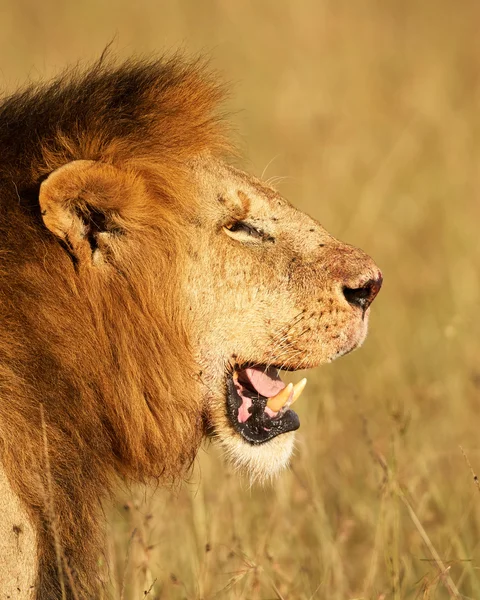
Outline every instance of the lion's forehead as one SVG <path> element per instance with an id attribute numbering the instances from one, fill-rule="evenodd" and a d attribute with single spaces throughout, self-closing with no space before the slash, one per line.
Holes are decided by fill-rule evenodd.
<path id="1" fill-rule="evenodd" d="M 243 205 L 248 202 L 252 203 L 252 208 L 276 209 L 278 207 L 291 207 L 290 203 L 275 190 L 252 175 L 216 159 L 202 160 L 192 161 L 194 178 L 200 194 L 203 198 L 208 197 L 212 200 L 227 201 L 233 204 Z"/>

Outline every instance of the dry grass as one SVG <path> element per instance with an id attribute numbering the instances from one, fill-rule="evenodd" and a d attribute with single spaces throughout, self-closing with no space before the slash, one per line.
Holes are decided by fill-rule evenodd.
<path id="1" fill-rule="evenodd" d="M 212 447 L 200 456 L 190 482 L 173 491 L 129 490 L 112 516 L 109 543 L 116 583 L 115 598 L 212 599 L 378 600 L 480 598 L 480 496 L 475 472 L 480 472 L 479 408 L 480 402 L 479 236 L 480 212 L 480 69 L 479 4 L 473 0 L 332 0 L 274 1 L 182 0 L 178 2 L 99 3 L 92 0 L 70 5 L 55 0 L 0 1 L 0 66 L 5 87 L 10 89 L 19 81 L 49 74 L 80 57 L 94 58 L 113 35 L 119 55 L 182 46 L 190 50 L 211 49 L 215 62 L 236 84 L 232 109 L 245 108 L 235 116 L 242 144 L 248 149 L 248 167 L 268 178 L 282 176 L 278 189 L 339 236 L 371 252 L 385 273 L 385 286 L 374 308 L 370 338 L 361 351 L 314 373 L 300 411 L 302 425 L 293 466 L 269 489 L 253 489 L 230 473 Z"/>

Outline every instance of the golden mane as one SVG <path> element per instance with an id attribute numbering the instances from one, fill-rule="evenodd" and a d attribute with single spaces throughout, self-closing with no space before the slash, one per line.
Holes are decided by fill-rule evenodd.
<path id="1" fill-rule="evenodd" d="M 46 86 L 33 86 L 4 100 L 0 105 L 0 398 L 0 459 L 12 487 L 26 505 L 40 535 L 38 595 L 43 598 L 61 596 L 56 572 L 54 533 L 58 535 L 65 568 L 79 597 L 94 597 L 97 583 L 87 580 L 87 573 L 95 573 L 101 538 L 98 514 L 115 472 L 137 479 L 156 477 L 173 480 L 194 459 L 203 431 L 200 401 L 194 389 L 195 368 L 188 347 L 177 288 L 178 270 L 182 268 L 177 213 L 188 210 L 189 195 L 185 163 L 200 153 L 220 154 L 226 147 L 223 122 L 215 110 L 224 93 L 200 60 L 189 65 L 177 57 L 168 60 L 128 62 L 118 67 L 101 61 L 86 73 L 70 72 Z M 74 160 L 94 160 L 120 169 L 138 194 L 130 197 L 127 189 L 110 190 L 124 203 L 148 213 L 162 236 L 142 232 L 149 249 L 148 256 L 125 255 L 121 267 L 107 283 L 93 272 L 87 279 L 76 277 L 77 266 L 42 223 L 38 198 L 41 182 L 53 171 Z M 148 175 L 142 188 L 137 179 L 138 171 Z M 81 565 L 81 571 L 69 572 L 68 564 Z M 123 227 L 138 228 L 134 218 Z M 155 206 L 148 204 L 154 195 L 159 200 Z M 47 478 L 47 453 L 51 472 Z"/>
<path id="2" fill-rule="evenodd" d="M 69 161 L 80 159 L 100 160 L 114 162 L 135 159 L 168 164 L 182 161 L 206 151 L 216 154 L 225 150 L 224 120 L 217 113 L 218 104 L 225 96 L 224 90 L 202 59 L 192 62 L 184 61 L 179 55 L 171 58 L 152 61 L 131 60 L 119 66 L 102 59 L 86 72 L 76 69 L 67 71 L 64 75 L 47 84 L 34 85 L 3 100 L 0 104 L 0 146 L 2 153 L 0 178 L 12 179 L 21 187 L 35 185 L 38 180 Z"/>

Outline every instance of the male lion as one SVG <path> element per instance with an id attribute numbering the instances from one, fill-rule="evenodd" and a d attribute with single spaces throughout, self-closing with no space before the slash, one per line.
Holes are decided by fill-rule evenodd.
<path id="1" fill-rule="evenodd" d="M 31 87 L 4 100 L 0 106 L 0 441 L 0 475 L 2 519 L 0 526 L 0 598 L 95 598 L 100 596 L 99 558 L 102 547 L 102 502 L 118 474 L 130 480 L 177 479 L 192 462 L 204 434 L 216 437 L 230 460 L 256 478 L 271 477 L 288 463 L 299 418 L 290 408 L 305 383 L 286 387 L 279 377 L 277 369 L 303 369 L 328 362 L 358 347 L 366 337 L 369 308 L 381 285 L 381 272 L 363 251 L 337 241 L 316 222 L 295 209 L 269 186 L 221 161 L 228 151 L 221 119 L 215 113 L 223 92 L 201 64 L 189 64 L 177 59 L 129 63 L 117 67 L 100 62 L 85 74 L 71 73 L 44 87 Z"/>

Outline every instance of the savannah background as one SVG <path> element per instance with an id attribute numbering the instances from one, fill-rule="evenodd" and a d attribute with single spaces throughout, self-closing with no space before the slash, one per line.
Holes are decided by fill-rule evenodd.
<path id="1" fill-rule="evenodd" d="M 114 580 L 114 599 L 377 600 L 480 598 L 480 487 L 473 474 L 480 473 L 480 321 L 478 317 L 480 277 L 480 4 L 474 0 L 154 0 L 120 1 L 0 0 L 0 89 L 7 94 L 25 81 L 50 77 L 72 62 L 94 60 L 112 39 L 112 51 L 120 57 L 182 48 L 190 53 L 207 52 L 234 87 L 229 105 L 246 168 L 271 180 L 295 205 L 311 214 L 337 236 L 363 248 L 375 258 L 385 275 L 385 285 L 373 308 L 370 335 L 362 350 L 309 374 L 310 382 L 298 408 L 302 423 L 293 465 L 271 487 L 251 487 L 225 467 L 214 446 L 202 451 L 188 480 L 169 490 L 125 488 L 111 516 L 107 565 Z"/>

